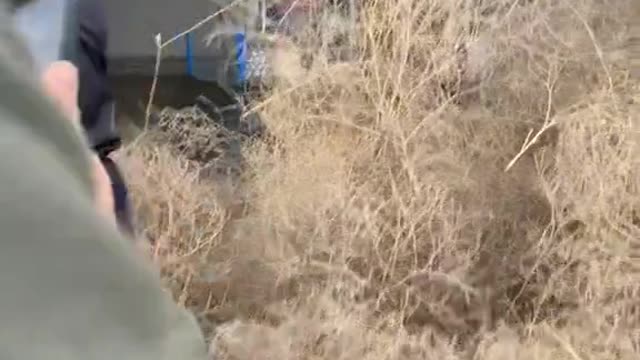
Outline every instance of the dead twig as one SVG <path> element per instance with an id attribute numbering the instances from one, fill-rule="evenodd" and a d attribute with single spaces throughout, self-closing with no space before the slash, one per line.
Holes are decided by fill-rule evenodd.
<path id="1" fill-rule="evenodd" d="M 556 121 L 551 118 L 553 103 L 553 96 L 557 79 L 557 72 L 550 68 L 548 72 L 546 84 L 547 92 L 547 104 L 545 118 L 543 125 L 533 137 L 531 137 L 533 130 L 530 130 L 520 150 L 505 168 L 504 172 L 508 172 L 533 146 L 539 143 L 543 135 L 549 130 L 557 125 Z"/>
<path id="2" fill-rule="evenodd" d="M 146 109 L 145 118 L 145 130 L 147 130 L 152 107 L 158 82 L 162 51 L 165 47 L 171 44 L 190 33 L 198 29 L 223 13 L 234 7 L 244 0 L 235 0 L 234 2 L 210 15 L 206 17 L 189 28 L 187 30 L 183 31 L 163 42 L 162 39 L 162 34 L 158 33 L 154 38 L 157 49 L 153 80 Z"/>
<path id="3" fill-rule="evenodd" d="M 589 36 L 597 55 L 605 74 L 607 78 L 610 92 L 614 88 L 612 76 L 604 58 L 604 55 L 602 49 L 599 44 L 593 31 L 584 17 L 574 6 L 567 2 L 570 8 L 583 25 Z"/>
<path id="4" fill-rule="evenodd" d="M 530 131 L 521 149 L 515 157 L 509 162 L 504 171 L 508 172 L 533 146 L 539 142 L 541 138 L 548 130 L 557 125 L 557 123 L 552 121 L 544 125 L 536 134 L 532 139 L 531 136 L 532 132 L 533 134 L 533 130 Z"/>
<path id="5" fill-rule="evenodd" d="M 179 39 L 196 30 L 203 26 L 207 23 L 211 21 L 223 13 L 236 6 L 246 0 L 235 0 L 235 1 L 221 9 L 210 15 L 204 18 L 200 21 L 186 30 L 174 36 L 160 45 L 163 48 L 171 44 Z"/>
<path id="6" fill-rule="evenodd" d="M 553 337 L 567 354 L 571 356 L 572 359 L 577 360 L 586 360 L 579 355 L 575 348 L 571 345 L 569 341 L 564 338 L 548 325 L 544 326 L 545 331 Z"/>

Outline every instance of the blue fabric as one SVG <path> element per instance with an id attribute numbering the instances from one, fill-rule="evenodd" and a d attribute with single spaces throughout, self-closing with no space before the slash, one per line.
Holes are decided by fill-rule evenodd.
<path id="1" fill-rule="evenodd" d="M 243 86 L 247 79 L 247 51 L 246 38 L 245 33 L 241 32 L 236 33 L 234 38 L 236 47 L 236 86 Z"/>
<path id="2" fill-rule="evenodd" d="M 187 74 L 190 76 L 194 76 L 193 52 L 192 47 L 192 38 L 191 33 L 187 33 L 185 37 L 186 47 L 185 51 L 186 51 L 187 70 Z"/>

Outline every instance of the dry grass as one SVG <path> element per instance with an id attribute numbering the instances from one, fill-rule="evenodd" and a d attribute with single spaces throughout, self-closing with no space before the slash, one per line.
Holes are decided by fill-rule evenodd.
<path id="1" fill-rule="evenodd" d="M 236 191 L 245 199 L 241 205 L 222 200 L 214 182 L 202 178 L 189 160 L 158 141 L 144 140 L 128 151 L 124 161 L 148 235 L 156 240 L 153 253 L 177 299 L 196 313 L 221 359 L 526 359 L 547 360 L 640 359 L 640 83 L 629 71 L 634 61 L 625 47 L 632 35 L 631 24 L 639 18 L 637 0 L 578 0 L 567 1 L 368 0 L 359 23 L 358 61 L 327 63 L 318 49 L 313 68 L 282 80 L 261 109 L 278 145 L 248 144 L 244 150 L 249 166 L 243 183 Z"/>

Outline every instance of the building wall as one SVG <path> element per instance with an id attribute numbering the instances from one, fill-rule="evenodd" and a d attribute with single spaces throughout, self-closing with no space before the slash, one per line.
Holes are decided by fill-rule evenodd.
<path id="1" fill-rule="evenodd" d="M 160 32 L 165 40 L 187 29 L 200 20 L 220 9 L 233 1 L 227 0 L 104 0 L 107 8 L 110 30 L 110 47 L 109 51 L 111 57 L 127 57 L 155 55 L 156 51 L 153 37 Z M 205 55 L 206 50 L 202 43 L 203 38 L 215 28 L 241 26 L 251 21 L 247 19 L 257 16 L 257 2 L 249 0 L 243 7 L 237 7 L 214 20 L 193 34 L 195 47 L 196 55 Z M 182 56 L 185 52 L 185 41 L 181 40 L 169 48 L 165 49 L 165 56 Z M 225 25 L 220 24 L 225 21 Z"/>
<path id="2" fill-rule="evenodd" d="M 161 33 L 164 38 L 168 38 L 186 29 L 202 18 L 207 16 L 212 9 L 212 2 L 208 0 L 105 0 L 109 22 L 109 56 L 114 57 L 132 57 L 153 56 L 156 52 L 154 41 L 155 34 Z M 166 49 L 165 54 L 171 56 L 184 55 L 184 42 L 180 41 L 173 46 Z"/>
<path id="3" fill-rule="evenodd" d="M 160 33 L 164 41 L 188 29 L 199 21 L 232 3 L 234 0 L 103 0 L 107 9 L 109 28 L 109 44 L 108 55 L 110 59 L 110 70 L 112 74 L 131 73 L 153 74 L 156 54 L 155 35 Z M 248 0 L 241 6 L 237 6 L 211 21 L 191 34 L 192 54 L 194 58 L 192 74 L 201 79 L 213 79 L 223 82 L 227 82 L 234 77 L 234 42 L 232 36 L 222 36 L 209 47 L 203 42 L 213 31 L 231 34 L 236 30 L 249 26 L 258 16 L 258 0 Z M 163 50 L 163 60 L 160 70 L 162 74 L 187 73 L 186 56 L 186 39 L 182 38 Z"/>

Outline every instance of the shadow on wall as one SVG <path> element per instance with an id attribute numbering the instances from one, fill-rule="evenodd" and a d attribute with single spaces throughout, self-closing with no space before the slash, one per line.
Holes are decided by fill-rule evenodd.
<path id="1" fill-rule="evenodd" d="M 154 108 L 161 109 L 168 107 L 179 109 L 193 105 L 197 97 L 204 96 L 220 107 L 228 106 L 235 102 L 234 95 L 232 91 L 213 82 L 200 80 L 185 74 L 164 74 L 159 77 L 153 101 Z M 128 74 L 112 75 L 110 79 L 113 92 L 117 105 L 117 115 L 120 125 L 123 121 L 129 122 L 138 127 L 144 127 L 145 111 L 153 81 L 152 75 L 130 73 Z"/>

